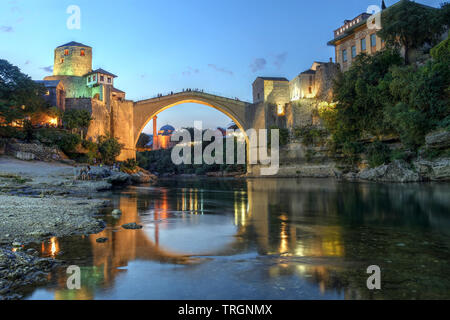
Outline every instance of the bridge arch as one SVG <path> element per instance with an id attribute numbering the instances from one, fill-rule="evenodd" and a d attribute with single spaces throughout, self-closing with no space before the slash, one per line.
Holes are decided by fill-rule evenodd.
<path id="1" fill-rule="evenodd" d="M 151 120 L 156 115 L 165 110 L 177 105 L 187 103 L 193 103 L 200 104 L 211 107 L 223 113 L 232 119 L 237 126 L 244 132 L 249 128 L 246 122 L 246 109 L 249 103 L 200 92 L 183 92 L 161 97 L 135 102 L 133 110 L 134 131 L 133 136 L 135 147 L 141 133 L 145 127 Z"/>

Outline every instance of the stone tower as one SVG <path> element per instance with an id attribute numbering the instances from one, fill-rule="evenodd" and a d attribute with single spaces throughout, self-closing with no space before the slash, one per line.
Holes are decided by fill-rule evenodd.
<path id="1" fill-rule="evenodd" d="M 55 76 L 74 76 L 81 77 L 88 73 L 92 71 L 92 48 L 83 44 L 75 42 L 71 42 L 60 46 L 55 49 L 53 74 Z"/>

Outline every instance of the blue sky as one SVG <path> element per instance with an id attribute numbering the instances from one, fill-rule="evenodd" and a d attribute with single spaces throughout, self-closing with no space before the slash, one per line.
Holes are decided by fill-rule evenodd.
<path id="1" fill-rule="evenodd" d="M 233 98 L 238 97 L 242 100 L 251 100 L 251 84 L 257 76 L 283 76 L 291 79 L 301 72 L 309 68 L 313 61 L 327 61 L 334 56 L 334 49 L 325 45 L 333 36 L 333 30 L 339 27 L 345 19 L 350 19 L 365 11 L 369 5 L 380 5 L 382 0 L 318 0 L 314 1 L 294 0 L 170 0 L 123 0 L 119 1 L 103 0 L 0 0 L 0 58 L 5 59 L 18 66 L 34 79 L 40 79 L 50 74 L 49 69 L 53 64 L 53 49 L 72 40 L 92 46 L 94 51 L 93 68 L 101 67 L 119 76 L 116 80 L 115 86 L 127 92 L 127 99 L 138 100 L 151 97 L 157 94 L 189 88 L 199 88 Z M 203 120 L 205 127 L 225 126 L 230 120 L 226 116 L 211 108 L 197 105 L 181 105 L 165 111 L 159 115 L 159 125 L 169 123 L 177 127 L 192 126 L 194 120 Z M 78 5 L 81 10 L 81 30 L 70 30 L 65 26 L 69 16 L 66 12 L 68 5 Z M 422 0 L 418 2 L 438 7 L 443 0 Z M 398 1 L 386 0 L 388 6 Z"/>

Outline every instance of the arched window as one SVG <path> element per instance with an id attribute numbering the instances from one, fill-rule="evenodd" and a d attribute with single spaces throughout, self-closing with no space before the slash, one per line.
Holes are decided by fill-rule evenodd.
<path id="1" fill-rule="evenodd" d="M 65 56 L 69 55 L 69 50 L 67 49 L 64 50 L 64 55 L 67 55 Z"/>
<path id="2" fill-rule="evenodd" d="M 81 49 L 80 54 L 80 56 L 85 56 L 85 50 L 83 49 Z"/>

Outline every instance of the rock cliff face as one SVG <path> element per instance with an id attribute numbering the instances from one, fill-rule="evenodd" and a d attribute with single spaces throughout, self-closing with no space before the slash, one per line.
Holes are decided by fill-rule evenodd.
<path id="1" fill-rule="evenodd" d="M 337 155 L 332 156 L 324 143 L 307 146 L 300 140 L 295 140 L 280 149 L 280 163 L 278 173 L 274 176 L 279 177 L 303 177 L 320 178 L 335 177 L 339 179 L 355 181 L 367 181 L 397 183 L 404 183 L 428 181 L 450 181 L 450 157 L 446 156 L 450 147 L 450 132 L 446 131 L 439 131 L 429 134 L 426 138 L 426 143 L 422 150 L 432 150 L 434 154 L 443 154 L 432 159 L 427 159 L 419 151 L 419 157 L 409 162 L 398 160 L 380 166 L 375 168 L 367 168 L 363 161 L 359 167 L 352 170 L 342 170 L 336 161 Z M 255 165 L 250 168 L 250 176 L 258 176 L 261 169 L 261 165 Z"/>

